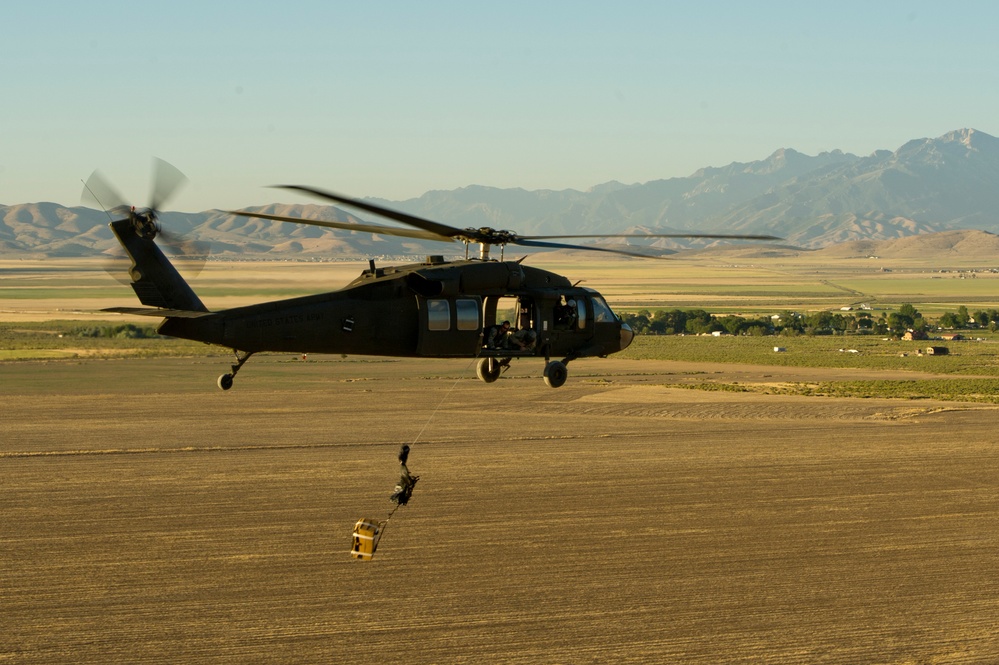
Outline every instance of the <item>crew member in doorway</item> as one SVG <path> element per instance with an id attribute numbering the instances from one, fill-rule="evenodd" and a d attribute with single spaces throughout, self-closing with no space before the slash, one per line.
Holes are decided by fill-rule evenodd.
<path id="1" fill-rule="evenodd" d="M 558 305 L 554 307 L 553 311 L 555 328 L 559 329 L 573 329 L 578 319 L 577 307 L 574 299 L 562 299 Z"/>
<path id="2" fill-rule="evenodd" d="M 537 338 L 537 334 L 534 330 L 528 329 L 522 329 L 510 335 L 507 339 L 507 348 L 516 351 L 529 351 L 534 349 Z"/>
<path id="3" fill-rule="evenodd" d="M 505 320 L 502 324 L 489 327 L 486 331 L 484 339 L 486 348 L 491 349 L 501 349 L 505 347 L 507 335 L 510 330 L 511 325 L 509 321 Z"/>

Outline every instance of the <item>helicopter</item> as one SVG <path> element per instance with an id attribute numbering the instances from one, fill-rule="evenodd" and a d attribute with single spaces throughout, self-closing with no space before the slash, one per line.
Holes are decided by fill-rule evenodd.
<path id="1" fill-rule="evenodd" d="M 313 187 L 290 185 L 279 186 L 406 224 L 407 228 L 377 224 L 311 220 L 247 211 L 228 211 L 232 215 L 453 243 L 457 240 L 465 245 L 465 259 L 447 261 L 443 255 L 430 255 L 422 262 L 396 266 L 377 266 L 373 258 L 357 278 L 339 290 L 210 312 L 155 242 L 165 234 L 159 221 L 159 208 L 182 181 L 166 163 L 155 162 L 157 177 L 167 174 L 167 185 L 156 184 L 150 207 L 139 209 L 119 204 L 113 208 L 121 218 L 110 221 L 110 228 L 131 261 L 130 284 L 143 307 L 113 307 L 102 311 L 162 318 L 157 333 L 226 347 L 234 351 L 235 361 L 216 383 L 223 390 L 230 390 L 239 371 L 254 353 L 267 352 L 353 354 L 378 356 L 476 359 L 476 376 L 485 383 L 494 383 L 516 358 L 544 358 L 543 379 L 553 389 L 566 383 L 569 363 L 583 357 L 605 357 L 629 347 L 635 335 L 596 290 L 574 284 L 564 275 L 524 264 L 524 259 L 503 260 L 505 246 L 583 250 L 654 259 L 659 257 L 618 248 L 552 242 L 568 238 L 707 238 L 779 240 L 767 235 L 671 234 L 600 234 L 549 236 L 527 236 L 486 227 L 461 229 Z M 121 199 L 96 171 L 85 185 L 93 199 Z M 499 261 L 489 256 L 493 245 L 502 249 Z M 479 256 L 468 257 L 470 244 L 479 244 Z"/>

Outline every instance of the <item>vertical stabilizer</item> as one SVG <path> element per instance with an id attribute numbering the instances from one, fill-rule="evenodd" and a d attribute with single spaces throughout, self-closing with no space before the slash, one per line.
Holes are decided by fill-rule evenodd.
<path id="1" fill-rule="evenodd" d="M 209 311 L 148 234 L 140 235 L 132 218 L 110 222 L 110 227 L 132 261 L 132 266 L 129 272 L 132 281 L 131 285 L 141 303 L 151 307 L 203 312 Z"/>

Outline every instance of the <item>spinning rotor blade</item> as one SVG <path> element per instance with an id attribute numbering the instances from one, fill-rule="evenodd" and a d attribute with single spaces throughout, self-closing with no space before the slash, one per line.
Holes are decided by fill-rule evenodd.
<path id="1" fill-rule="evenodd" d="M 603 247 L 592 245 L 577 245 L 564 243 L 544 242 L 518 238 L 510 242 L 519 246 L 534 247 L 541 247 L 559 249 L 573 249 L 591 251 L 597 251 L 617 254 L 641 258 L 657 259 L 668 260 L 668 257 L 617 249 Z"/>
<path id="2" fill-rule="evenodd" d="M 449 238 L 459 237 L 465 235 L 465 231 L 449 226 L 390 209 L 381 207 L 361 200 L 353 199 L 315 188 L 293 185 L 280 185 L 275 187 L 296 191 L 300 191 L 353 207 L 427 231 L 437 236 L 443 236 Z"/>
<path id="3" fill-rule="evenodd" d="M 549 235 L 527 236 L 518 236 L 518 240 L 552 239 L 563 238 L 694 238 L 717 239 L 740 239 L 763 240 L 783 240 L 783 238 L 769 235 L 721 234 L 698 234 L 675 233 L 671 234 L 594 234 L 572 235 Z"/>
<path id="4" fill-rule="evenodd" d="M 159 243 L 173 258 L 181 263 L 185 272 L 196 276 L 202 269 L 210 252 L 210 243 L 192 240 L 164 229 L 158 220 L 160 209 L 187 180 L 186 176 L 168 162 L 158 158 L 153 159 L 150 199 L 148 208 L 137 210 L 109 183 L 99 171 L 94 171 L 86 183 L 81 198 L 84 203 L 95 203 L 114 217 L 128 218 L 133 224 L 142 226 L 149 239 L 159 237 Z M 109 258 L 105 270 L 117 280 L 126 284 L 131 282 L 124 277 L 129 273 L 130 263 L 124 252 L 117 248 L 107 254 Z"/>
<path id="5" fill-rule="evenodd" d="M 118 214 L 127 214 L 130 206 L 124 197 L 112 186 L 108 182 L 100 171 L 95 170 L 86 181 L 81 197 L 81 202 L 88 204 L 96 204 L 100 209 Z"/>
<path id="6" fill-rule="evenodd" d="M 187 182 L 187 177 L 172 165 L 161 159 L 154 157 L 149 208 L 154 211 L 158 212 L 180 187 Z"/>
<path id="7" fill-rule="evenodd" d="M 298 191 L 363 210 L 428 232 L 434 236 L 427 239 L 440 240 L 447 238 L 458 239 L 466 243 L 481 243 L 485 249 L 489 245 L 505 245 L 510 244 L 531 247 L 541 247 L 595 251 L 645 258 L 664 258 L 640 252 L 589 245 L 577 245 L 544 241 L 550 239 L 575 238 L 692 238 L 719 239 L 782 240 L 776 236 L 748 234 L 601 234 L 533 236 L 520 236 L 516 233 L 488 228 L 472 229 L 460 229 L 359 200 L 350 198 L 317 188 L 294 185 L 282 185 L 277 187 L 294 191 Z M 314 224 L 312 221 L 244 213 L 233 213 L 243 215 Z M 379 232 L 405 235 L 399 232 L 384 230 L 379 226 Z M 351 225 L 351 230 L 363 230 L 361 225 Z M 488 255 L 484 249 L 483 256 Z M 333 228 L 344 228 L 338 225 Z"/>
<path id="8" fill-rule="evenodd" d="M 113 215 L 123 216 L 128 215 L 131 207 L 120 193 L 110 184 L 99 170 L 95 170 L 84 184 L 84 188 L 81 194 L 81 202 L 87 205 L 95 205 L 114 219 Z M 113 248 L 105 252 L 102 267 L 106 273 L 121 284 L 126 285 L 130 284 L 129 270 L 131 263 L 121 246 L 116 244 Z"/>
<path id="9" fill-rule="evenodd" d="M 162 229 L 157 233 L 158 243 L 163 251 L 170 256 L 174 264 L 186 277 L 191 278 L 197 277 L 202 271 L 211 253 L 211 245 L 208 241 L 193 240 L 173 232 Z M 122 285 L 129 285 L 132 281 L 129 274 L 132 262 L 119 244 L 104 253 L 103 270 Z"/>
<path id="10" fill-rule="evenodd" d="M 398 228 L 374 224 L 337 222 L 333 221 L 316 220 L 242 211 L 227 211 L 231 214 L 239 216 L 266 219 L 284 222 L 304 224 L 345 230 L 367 232 L 371 233 L 406 237 L 445 242 L 452 242 L 452 238 L 427 231 Z"/>
<path id="11" fill-rule="evenodd" d="M 191 278 L 199 276 L 211 253 L 211 242 L 191 239 L 177 233 L 161 228 L 157 235 L 163 248 L 170 254 L 179 269 L 183 271 L 187 277 Z"/>
<path id="12" fill-rule="evenodd" d="M 132 281 L 129 275 L 129 270 L 131 266 L 131 262 L 123 249 L 119 245 L 103 253 L 102 268 L 109 276 L 122 285 L 129 285 Z"/>

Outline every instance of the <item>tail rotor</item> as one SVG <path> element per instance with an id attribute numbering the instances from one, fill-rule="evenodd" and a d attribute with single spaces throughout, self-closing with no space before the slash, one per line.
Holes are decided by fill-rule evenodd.
<path id="1" fill-rule="evenodd" d="M 131 205 L 105 177 L 100 171 L 95 170 L 84 184 L 81 200 L 85 205 L 95 204 L 106 212 L 111 220 L 127 219 L 139 237 L 152 241 L 158 238 L 160 244 L 169 254 L 182 263 L 186 273 L 196 275 L 200 272 L 210 252 L 210 246 L 207 242 L 193 240 L 163 228 L 160 218 L 160 211 L 187 181 L 187 177 L 175 167 L 161 159 L 154 157 L 148 207 L 141 208 Z M 105 270 L 119 281 L 130 283 L 124 276 L 128 274 L 127 258 L 122 253 L 115 253 Z"/>

